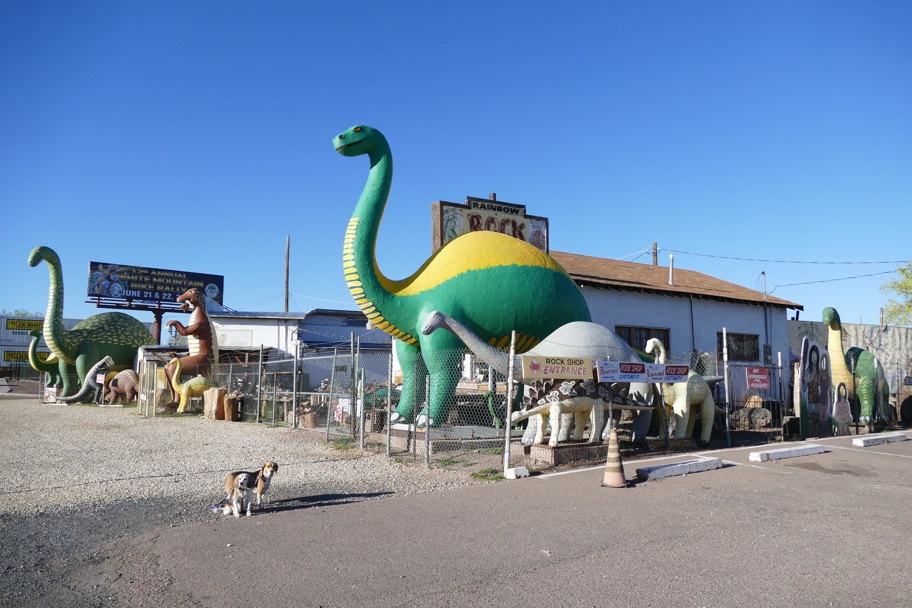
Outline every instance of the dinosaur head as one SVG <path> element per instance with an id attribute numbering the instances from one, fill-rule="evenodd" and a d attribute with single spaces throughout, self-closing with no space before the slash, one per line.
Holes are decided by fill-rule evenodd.
<path id="1" fill-rule="evenodd" d="M 371 127 L 363 125 L 356 125 L 336 136 L 333 140 L 333 146 L 336 151 L 345 156 L 352 157 L 370 153 L 377 148 L 389 148 L 384 136 L 377 130 Z"/>
<path id="2" fill-rule="evenodd" d="M 184 303 L 182 309 L 186 313 L 187 302 L 193 307 L 196 307 L 204 309 L 206 308 L 205 301 L 205 297 L 202 291 L 198 288 L 191 288 L 176 298 L 176 303 Z"/>
<path id="3" fill-rule="evenodd" d="M 823 322 L 829 325 L 833 329 L 837 329 L 840 324 L 840 318 L 838 313 L 833 307 L 828 307 L 824 309 L 822 317 Z"/>
<path id="4" fill-rule="evenodd" d="M 46 261 L 51 264 L 55 264 L 59 265 L 60 261 L 58 256 L 51 248 L 44 246 L 35 247 L 30 254 L 28 260 L 28 264 L 32 267 L 36 267 L 42 261 Z"/>
<path id="5" fill-rule="evenodd" d="M 441 326 L 445 324 L 445 316 L 438 311 L 433 311 L 428 316 L 421 330 L 422 334 L 429 335 Z"/>
<path id="6" fill-rule="evenodd" d="M 40 339 L 42 335 L 42 331 L 40 330 L 30 330 L 29 332 L 28 330 L 28 335 L 33 336 L 31 337 L 36 338 Z"/>

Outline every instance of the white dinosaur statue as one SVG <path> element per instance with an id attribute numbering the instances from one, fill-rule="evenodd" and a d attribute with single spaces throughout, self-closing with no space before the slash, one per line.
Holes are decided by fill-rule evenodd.
<path id="1" fill-rule="evenodd" d="M 712 398 L 712 391 L 706 380 L 699 374 L 690 369 L 686 382 L 663 384 L 663 393 L 666 409 L 669 413 L 667 420 L 671 418 L 672 411 L 675 425 L 675 438 L 680 439 L 692 436 L 698 406 L 701 410 L 701 436 L 699 443 L 705 444 L 709 442 L 712 429 L 712 423 L 717 409 Z M 657 352 L 656 363 L 665 363 L 666 353 L 664 346 L 659 339 L 653 338 L 648 341 L 645 347 L 645 353 Z M 665 436 L 665 429 L 660 429 L 660 438 Z"/>

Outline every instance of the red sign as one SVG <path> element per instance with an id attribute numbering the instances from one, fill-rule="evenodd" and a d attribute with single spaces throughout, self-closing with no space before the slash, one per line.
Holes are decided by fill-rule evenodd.
<path id="1" fill-rule="evenodd" d="M 747 381 L 747 389 L 768 390 L 770 389 L 770 382 L 769 369 L 760 367 L 746 367 Z"/>

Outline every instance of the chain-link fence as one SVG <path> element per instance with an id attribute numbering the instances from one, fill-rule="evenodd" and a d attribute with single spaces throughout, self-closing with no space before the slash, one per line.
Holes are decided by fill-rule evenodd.
<path id="1" fill-rule="evenodd" d="M 319 433 L 342 449 L 355 448 L 386 453 L 390 457 L 483 475 L 498 475 L 507 467 L 546 468 L 560 463 L 548 447 L 535 440 L 541 437 L 546 444 L 551 431 L 547 417 L 517 415 L 514 425 L 507 424 L 508 411 L 520 412 L 524 386 L 517 382 L 513 402 L 508 409 L 506 378 L 462 348 L 408 356 L 399 361 L 401 371 L 394 376 L 392 354 L 387 351 L 362 351 L 356 348 L 306 353 L 297 358 L 250 363 L 224 362 L 211 366 L 209 374 L 227 393 L 237 420 L 283 426 Z M 684 364 L 704 377 L 711 387 L 714 403 L 723 409 L 728 402 L 730 418 L 716 417 L 716 431 L 774 434 L 780 430 L 785 406 L 783 379 L 779 367 L 759 365 L 760 344 L 740 344 L 729 353 L 727 386 L 723 381 L 724 363 L 716 352 L 673 351 L 666 353 L 666 362 Z M 140 414 L 149 416 L 175 412 L 179 395 L 172 395 L 165 369 L 167 362 L 158 353 L 149 353 L 142 362 Z M 559 424 L 561 446 L 571 446 L 565 461 L 605 461 L 604 429 L 591 429 L 595 417 L 581 418 L 566 413 Z M 630 448 L 637 413 L 614 410 L 615 425 L 626 448 Z M 646 412 L 652 423 L 636 433 L 638 439 L 659 436 L 660 415 Z M 748 371 L 762 367 L 768 377 L 768 386 L 751 384 Z M 187 411 L 203 412 L 202 397 L 190 397 Z M 200 370 L 182 370 L 181 383 L 186 382 Z M 505 435 L 511 426 L 509 444 Z"/>
<path id="2" fill-rule="evenodd" d="M 772 358 L 769 345 L 762 345 L 758 342 L 748 341 L 728 344 L 727 361 L 722 362 L 727 370 L 723 382 L 716 386 L 715 392 L 722 400 L 715 403 L 727 404 L 728 432 L 746 435 L 750 442 L 762 437 L 770 440 L 781 437 L 783 422 L 789 411 L 789 374 L 779 365 L 779 357 Z M 772 363 L 761 363 L 761 356 L 767 361 Z"/>

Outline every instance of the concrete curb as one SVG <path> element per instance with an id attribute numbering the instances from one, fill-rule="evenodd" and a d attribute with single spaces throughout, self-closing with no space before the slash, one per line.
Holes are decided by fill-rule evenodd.
<path id="1" fill-rule="evenodd" d="M 803 444 L 797 446 L 749 453 L 749 460 L 762 462 L 824 453 L 826 449 L 820 445 L 815 445 Z"/>
<path id="2" fill-rule="evenodd" d="M 888 443 L 904 441 L 908 439 L 907 435 L 903 432 L 897 432 L 895 433 L 882 434 L 871 436 L 859 437 L 852 439 L 852 445 L 855 446 L 866 447 Z"/>
<path id="3" fill-rule="evenodd" d="M 721 468 L 723 464 L 720 458 L 702 457 L 700 458 L 681 462 L 636 469 L 636 474 L 638 478 L 646 480 L 653 479 L 660 479 L 668 477 L 701 472 Z"/>

